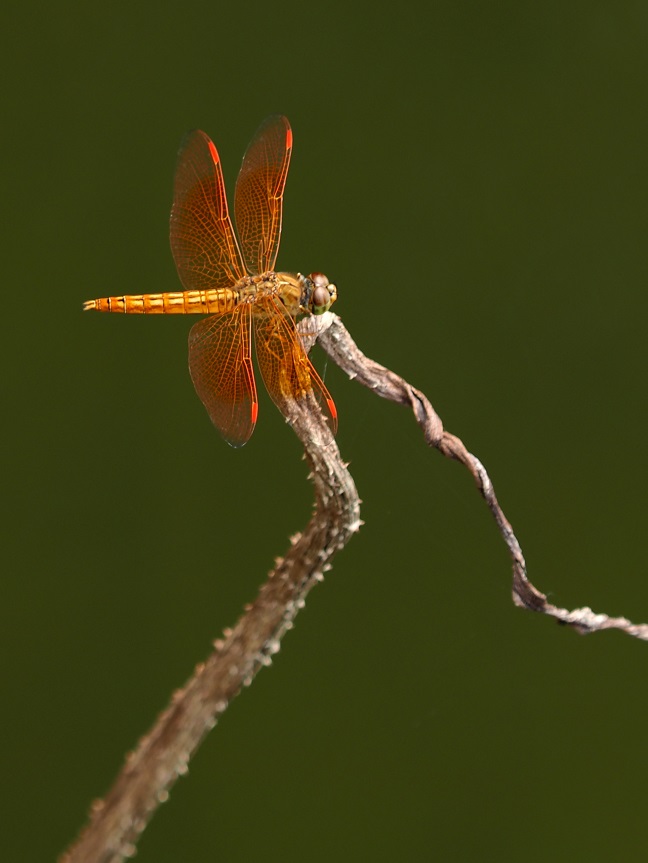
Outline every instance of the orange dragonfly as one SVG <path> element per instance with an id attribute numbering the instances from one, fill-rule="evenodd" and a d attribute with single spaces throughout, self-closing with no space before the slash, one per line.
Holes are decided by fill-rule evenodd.
<path id="1" fill-rule="evenodd" d="M 189 367 L 194 386 L 212 421 L 228 443 L 237 448 L 248 442 L 257 421 L 258 401 L 252 358 L 252 345 L 255 341 L 258 366 L 269 395 L 284 414 L 287 399 L 299 399 L 314 391 L 334 433 L 337 427 L 337 412 L 330 394 L 307 356 L 295 325 L 298 315 L 325 313 L 336 299 L 337 290 L 321 272 L 307 276 L 274 271 L 280 241 L 283 195 L 292 149 L 292 130 L 286 117 L 277 114 L 266 119 L 257 130 L 245 154 L 236 185 L 234 207 L 238 241 L 230 218 L 220 160 L 216 147 L 205 133 L 195 129 L 184 138 L 178 156 L 170 224 L 171 249 L 184 291 L 97 299 L 86 302 L 83 309 L 107 312 L 158 314 L 210 314 L 192 327 L 189 337 Z"/>

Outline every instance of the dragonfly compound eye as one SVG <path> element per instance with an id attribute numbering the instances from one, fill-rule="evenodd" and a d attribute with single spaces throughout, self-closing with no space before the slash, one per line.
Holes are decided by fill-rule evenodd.
<path id="1" fill-rule="evenodd" d="M 314 289 L 312 298 L 313 314 L 322 314 L 330 309 L 331 303 L 331 295 L 327 287 L 322 286 L 318 286 Z"/>
<path id="2" fill-rule="evenodd" d="M 328 287 L 329 281 L 325 274 L 319 272 L 315 272 L 310 274 L 309 278 L 311 279 L 315 287 Z"/>
<path id="3" fill-rule="evenodd" d="M 311 309 L 314 314 L 322 314 L 328 310 L 336 298 L 336 289 L 334 285 L 330 284 L 328 279 L 325 274 L 318 272 L 309 274 L 309 278 L 313 285 L 313 291 L 311 301 Z"/>

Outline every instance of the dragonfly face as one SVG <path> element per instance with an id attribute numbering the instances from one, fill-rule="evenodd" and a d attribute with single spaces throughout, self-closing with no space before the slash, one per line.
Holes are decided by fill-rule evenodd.
<path id="1" fill-rule="evenodd" d="M 258 414 L 258 400 L 252 357 L 252 343 L 256 344 L 257 362 L 267 390 L 281 411 L 286 412 L 286 399 L 301 399 L 313 391 L 335 433 L 338 416 L 331 396 L 305 353 L 294 323 L 300 315 L 325 313 L 337 298 L 337 289 L 318 271 L 309 276 L 274 272 L 281 231 L 283 194 L 292 150 L 292 132 L 287 119 L 279 114 L 265 120 L 256 132 L 246 152 L 236 185 L 234 207 L 238 239 L 230 219 L 220 161 L 216 147 L 205 133 L 197 129 L 186 136 L 179 151 L 170 224 L 171 249 L 184 290 L 171 293 L 106 298 L 85 303 L 85 309 L 139 313 L 199 313 L 212 315 L 195 324 L 189 335 L 189 368 L 194 385 L 215 426 L 232 446 L 242 446 L 252 434 Z"/>
<path id="2" fill-rule="evenodd" d="M 301 291 L 300 304 L 301 310 L 317 315 L 322 314 L 330 309 L 337 297 L 337 289 L 335 285 L 329 283 L 328 278 L 322 273 L 316 272 L 307 277 L 297 274 L 301 287 Z"/>

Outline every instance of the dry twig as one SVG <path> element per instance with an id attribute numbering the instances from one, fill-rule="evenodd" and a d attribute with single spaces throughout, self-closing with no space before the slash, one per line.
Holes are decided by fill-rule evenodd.
<path id="1" fill-rule="evenodd" d="M 208 659 L 198 666 L 185 687 L 174 694 L 170 704 L 130 755 L 106 798 L 93 804 L 89 822 L 77 841 L 60 857 L 61 863 L 114 863 L 134 854 L 137 840 L 178 776 L 186 772 L 189 760 L 227 706 L 263 665 L 268 665 L 311 587 L 323 576 L 333 556 L 360 527 L 359 500 L 355 486 L 329 430 L 311 398 L 285 404 L 285 412 L 303 444 L 315 489 L 315 512 L 304 533 L 294 538 L 285 558 L 279 561 L 253 602 L 233 629 L 226 631 Z M 428 443 L 445 456 L 457 460 L 470 470 L 509 550 L 513 565 L 513 599 L 516 605 L 552 616 L 582 633 L 614 628 L 648 641 L 648 624 L 635 625 L 625 618 L 611 618 L 585 607 L 571 611 L 551 605 L 527 578 L 525 561 L 519 543 L 497 500 L 490 478 L 480 461 L 467 450 L 460 439 L 443 430 L 442 422 L 425 396 L 392 372 L 361 354 L 337 315 L 331 313 L 307 320 L 303 329 L 305 343 L 317 341 L 347 374 L 382 397 L 411 407 Z"/>
<path id="2" fill-rule="evenodd" d="M 492 483 L 484 467 L 478 459 L 468 451 L 460 439 L 444 430 L 441 420 L 423 393 L 413 388 L 397 375 L 363 355 L 338 317 L 331 314 L 326 327 L 318 336 L 319 343 L 329 355 L 349 376 L 371 389 L 383 398 L 411 407 L 429 446 L 435 447 L 445 456 L 459 461 L 470 470 L 483 497 L 492 513 L 512 559 L 513 569 L 513 601 L 518 606 L 554 617 L 561 623 L 572 627 L 582 634 L 608 629 L 618 629 L 641 640 L 648 640 L 648 624 L 634 624 L 626 618 L 594 613 L 590 608 L 584 607 L 570 611 L 550 604 L 545 596 L 528 579 L 524 557 L 516 537 L 497 500 Z"/>
<path id="3" fill-rule="evenodd" d="M 341 459 L 335 441 L 312 396 L 300 403 L 290 402 L 285 405 L 285 412 L 303 444 L 315 489 L 315 511 L 303 534 L 293 537 L 291 546 L 283 559 L 279 559 L 259 593 L 232 630 L 227 630 L 207 660 L 198 666 L 185 687 L 174 694 L 170 704 L 135 750 L 127 756 L 124 766 L 106 797 L 92 805 L 88 824 L 78 839 L 60 858 L 61 863 L 114 863 L 134 854 L 137 841 L 159 804 L 167 799 L 169 790 L 179 776 L 186 772 L 188 763 L 202 741 L 235 696 L 250 683 L 259 669 L 270 662 L 310 590 L 330 567 L 330 560 L 360 527 L 359 500 L 353 480 Z"/>

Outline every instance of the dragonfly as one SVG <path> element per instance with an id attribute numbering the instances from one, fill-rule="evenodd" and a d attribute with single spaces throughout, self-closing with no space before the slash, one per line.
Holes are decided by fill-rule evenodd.
<path id="1" fill-rule="evenodd" d="M 170 219 L 170 244 L 183 291 L 102 298 L 84 302 L 84 310 L 141 314 L 208 314 L 191 328 L 189 336 L 189 369 L 193 384 L 212 421 L 227 442 L 234 447 L 244 446 L 252 434 L 258 417 L 258 398 L 252 355 L 254 343 L 259 371 L 269 395 L 285 416 L 289 400 L 300 400 L 314 393 L 334 434 L 337 429 L 337 412 L 333 399 L 308 357 L 296 325 L 299 318 L 326 313 L 337 298 L 337 289 L 323 273 L 288 273 L 275 271 L 282 224 L 283 197 L 294 137 L 286 116 L 272 115 L 260 125 L 246 150 L 236 184 L 234 202 L 235 232 L 229 213 L 220 157 L 212 140 L 201 129 L 188 132 L 181 145 L 176 165 L 173 203 Z"/>

